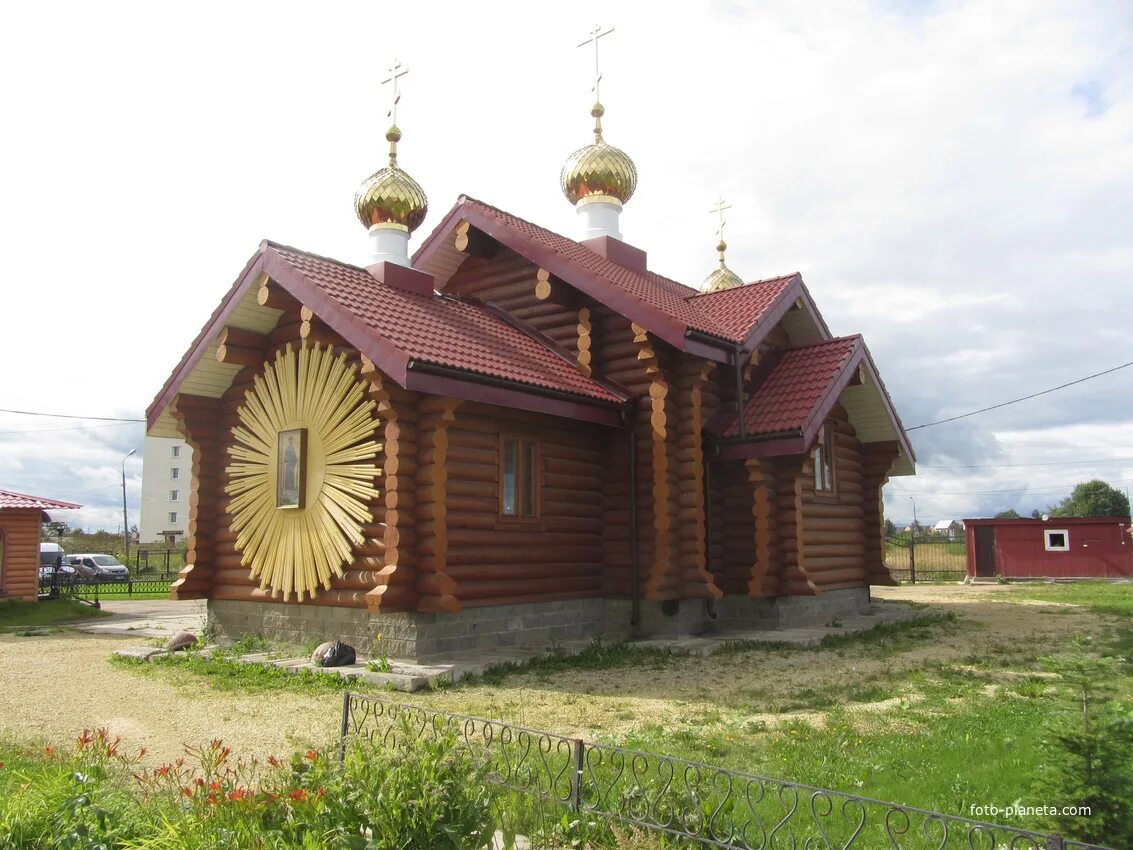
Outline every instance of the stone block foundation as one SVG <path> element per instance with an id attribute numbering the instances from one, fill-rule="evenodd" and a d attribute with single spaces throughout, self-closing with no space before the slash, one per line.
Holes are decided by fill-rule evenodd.
<path id="1" fill-rule="evenodd" d="M 558 643 L 598 638 L 614 643 L 634 636 L 631 600 L 595 598 L 468 608 L 455 614 L 408 612 L 371 615 L 368 610 L 296 603 L 267 603 L 220 600 L 208 600 L 209 627 L 220 639 L 233 640 L 247 633 L 295 645 L 340 638 L 356 647 L 367 658 L 380 655 L 417 662 L 439 661 L 460 652 L 517 649 L 547 649 Z M 641 622 L 637 637 L 680 637 L 729 632 L 825 625 L 839 618 L 861 613 L 869 606 L 869 589 L 863 587 L 827 592 L 815 597 L 794 596 L 765 599 L 729 596 L 709 606 L 702 600 L 640 603 Z"/>

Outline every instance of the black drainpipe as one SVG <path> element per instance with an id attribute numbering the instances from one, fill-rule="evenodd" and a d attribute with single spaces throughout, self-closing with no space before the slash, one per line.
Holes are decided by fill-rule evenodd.
<path id="1" fill-rule="evenodd" d="M 640 601 L 638 551 L 637 502 L 636 434 L 634 426 L 636 422 L 636 417 L 631 417 L 629 436 L 629 488 L 630 511 L 630 538 L 632 601 L 631 625 L 635 634 L 640 631 Z"/>
<path id="2" fill-rule="evenodd" d="M 703 462 L 704 471 L 703 478 L 703 485 L 705 512 L 705 524 L 706 570 L 710 575 L 713 573 L 712 564 L 712 512 L 710 459 L 705 455 Z M 705 600 L 705 615 L 711 619 L 716 619 L 717 615 L 714 599 L 709 598 Z"/>
<path id="3" fill-rule="evenodd" d="M 743 349 L 738 346 L 733 353 L 735 368 L 735 384 L 737 404 L 737 415 L 739 430 L 739 435 L 742 439 L 746 437 L 746 424 L 744 420 L 744 410 L 745 404 L 742 373 L 742 361 L 740 356 Z"/>

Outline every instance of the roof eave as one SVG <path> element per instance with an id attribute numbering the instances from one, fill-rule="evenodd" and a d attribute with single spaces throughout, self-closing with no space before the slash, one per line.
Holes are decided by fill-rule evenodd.
<path id="1" fill-rule="evenodd" d="M 404 388 L 428 393 L 585 421 L 612 427 L 620 427 L 623 423 L 630 403 L 587 398 L 569 393 L 529 385 L 420 360 L 409 360 Z"/>

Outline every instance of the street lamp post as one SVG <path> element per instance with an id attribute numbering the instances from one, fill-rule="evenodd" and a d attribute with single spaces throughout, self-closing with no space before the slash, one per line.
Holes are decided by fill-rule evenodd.
<path id="1" fill-rule="evenodd" d="M 124 562 L 128 565 L 129 543 L 129 532 L 126 495 L 126 483 L 124 467 L 125 460 L 136 453 L 136 449 L 131 449 L 129 453 L 123 457 L 121 466 L 122 472 L 121 480 L 122 482 L 123 516 Z"/>
<path id="2" fill-rule="evenodd" d="M 910 536 L 910 583 L 915 584 L 916 578 L 915 570 L 916 566 L 915 559 L 915 536 L 919 526 L 917 518 L 915 501 L 914 497 L 909 496 L 912 503 L 914 520 Z"/>

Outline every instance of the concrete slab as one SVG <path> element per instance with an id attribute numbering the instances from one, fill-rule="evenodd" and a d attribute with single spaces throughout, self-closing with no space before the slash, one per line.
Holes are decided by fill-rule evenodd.
<path id="1" fill-rule="evenodd" d="M 76 626 L 79 631 L 94 634 L 119 634 L 140 637 L 155 637 L 168 638 L 180 631 L 188 631 L 200 636 L 206 624 L 206 602 L 202 600 L 108 600 L 101 600 L 101 609 L 113 615 L 93 622 L 85 622 Z"/>
<path id="2" fill-rule="evenodd" d="M 542 652 L 528 649 L 496 649 L 481 651 L 474 650 L 451 653 L 444 661 L 419 664 L 398 659 L 388 659 L 389 671 L 369 670 L 367 659 L 359 657 L 355 664 L 328 668 L 318 667 L 304 657 L 281 658 L 267 653 L 251 653 L 234 659 L 241 663 L 270 664 L 291 673 L 306 670 L 326 675 L 333 675 L 381 688 L 409 692 L 482 674 L 490 668 L 506 664 L 521 664 L 539 656 L 579 654 L 592 644 L 591 640 L 574 640 L 551 647 Z M 782 644 L 803 647 L 818 646 L 826 636 L 859 633 L 883 624 L 907 621 L 931 615 L 932 611 L 898 603 L 874 603 L 865 613 L 840 620 L 837 625 L 779 630 L 734 631 L 693 637 L 644 639 L 630 642 L 630 646 L 668 651 L 678 655 L 707 656 L 735 643 Z M 154 651 L 154 646 L 121 649 L 116 654 L 133 658 L 144 658 Z"/>

